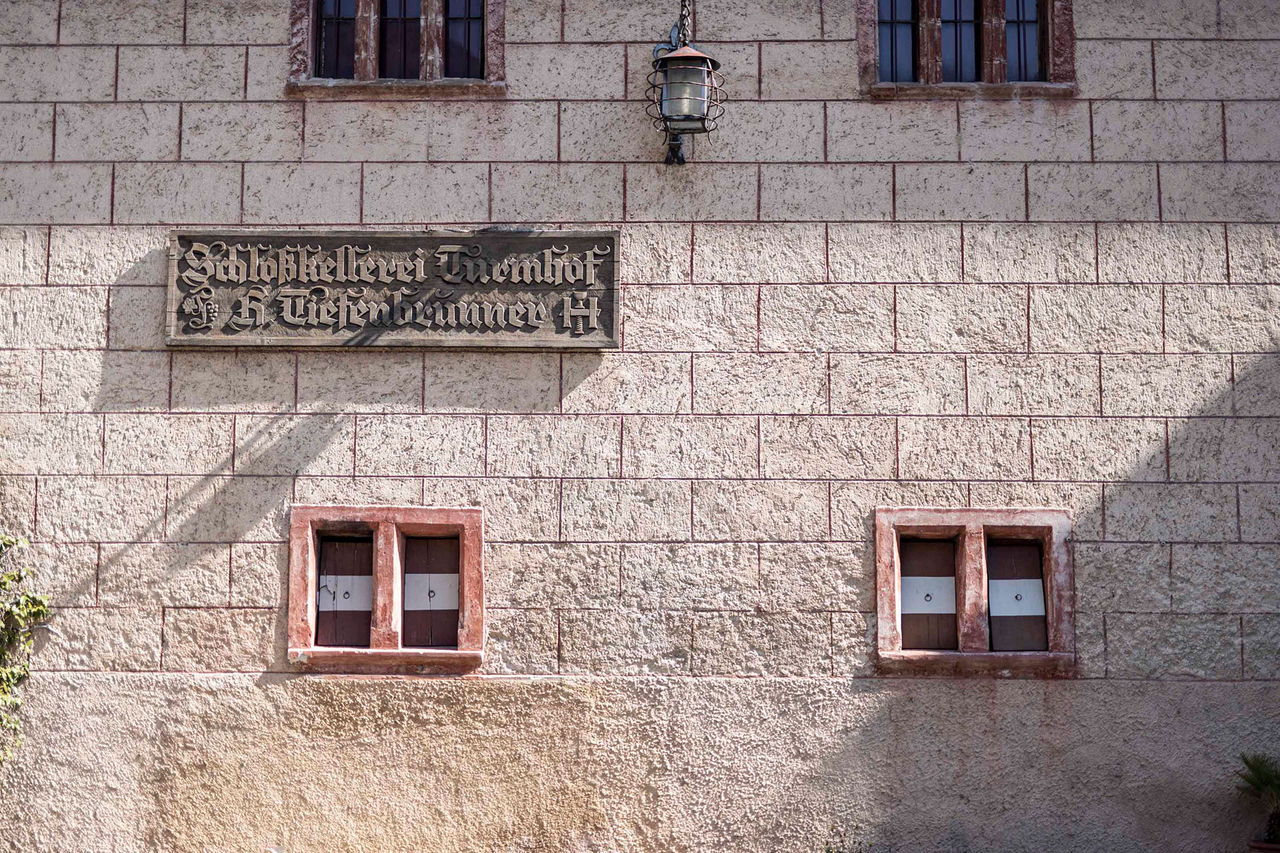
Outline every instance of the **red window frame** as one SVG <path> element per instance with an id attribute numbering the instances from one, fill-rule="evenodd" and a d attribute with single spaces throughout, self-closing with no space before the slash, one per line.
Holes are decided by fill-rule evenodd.
<path id="1" fill-rule="evenodd" d="M 968 675 L 1068 677 L 1075 673 L 1074 570 L 1069 541 L 1072 519 L 1066 509 L 878 508 L 875 515 L 877 598 L 877 649 L 879 670 L 886 674 L 923 675 Z M 991 651 L 987 595 L 986 540 L 1039 542 L 1042 552 L 1048 649 L 1044 651 Z M 953 539 L 957 542 L 956 607 L 958 650 L 904 649 L 902 645 L 900 589 L 901 575 L 899 544 L 902 538 Z"/>
<path id="2" fill-rule="evenodd" d="M 302 669 L 339 672 L 468 672 L 483 664 L 484 622 L 483 510 L 421 507 L 295 505 L 291 511 L 289 541 L 289 586 L 288 659 Z M 355 535 L 373 536 L 373 569 L 370 647 L 333 647 L 316 645 L 318 546 L 321 535 Z M 459 539 L 458 647 L 403 647 L 403 622 L 404 558 L 406 537 L 455 537 Z"/>

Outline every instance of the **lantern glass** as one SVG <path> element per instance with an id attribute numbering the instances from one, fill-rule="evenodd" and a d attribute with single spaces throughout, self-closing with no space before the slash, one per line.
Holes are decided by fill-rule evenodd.
<path id="1" fill-rule="evenodd" d="M 710 84 L 710 67 L 704 59 L 691 57 L 669 60 L 663 64 L 661 111 L 669 130 L 675 133 L 703 131 L 707 116 Z"/>

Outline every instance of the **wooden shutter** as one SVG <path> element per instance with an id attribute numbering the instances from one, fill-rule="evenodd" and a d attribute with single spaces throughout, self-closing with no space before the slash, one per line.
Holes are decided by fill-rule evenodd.
<path id="1" fill-rule="evenodd" d="M 403 647 L 458 647 L 460 546 L 457 537 L 411 537 L 405 539 Z"/>
<path id="2" fill-rule="evenodd" d="M 369 647 L 371 628 L 373 548 L 372 538 L 334 538 L 322 537 L 319 544 L 316 627 L 316 646 Z"/>
<path id="3" fill-rule="evenodd" d="M 1048 649 L 1043 573 L 1043 558 L 1041 544 L 1033 542 L 988 542 L 986 550 L 991 647 L 992 651 L 1042 651 Z"/>
<path id="4" fill-rule="evenodd" d="M 956 544 L 954 540 L 931 540 L 902 538 L 899 548 L 901 579 L 900 601 L 903 649 L 957 650 L 958 646 L 956 595 Z"/>

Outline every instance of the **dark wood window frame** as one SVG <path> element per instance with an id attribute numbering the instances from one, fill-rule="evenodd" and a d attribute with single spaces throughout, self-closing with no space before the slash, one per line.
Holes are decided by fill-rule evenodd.
<path id="1" fill-rule="evenodd" d="M 286 89 L 290 95 L 308 97 L 349 97 L 356 93 L 359 97 L 476 97 L 505 95 L 505 0 L 484 0 L 484 78 L 444 78 L 444 12 L 446 0 L 423 0 L 422 33 L 419 79 L 380 78 L 378 57 L 380 0 L 356 0 L 355 61 L 355 79 L 316 77 L 316 40 L 317 29 L 315 0 L 291 0 L 290 66 Z"/>
<path id="2" fill-rule="evenodd" d="M 1042 42 L 1046 81 L 1009 82 L 1007 78 L 1005 0 L 982 0 L 982 24 L 979 41 L 982 46 L 981 82 L 955 83 L 942 81 L 941 40 L 941 0 L 917 0 L 917 80 L 912 82 L 883 82 L 879 81 L 878 0 L 857 0 L 857 11 L 860 83 L 863 94 L 873 98 L 926 99 L 1040 97 L 1071 97 L 1077 94 L 1075 67 L 1075 40 L 1072 0 L 1040 0 L 1045 30 Z"/>
<path id="3" fill-rule="evenodd" d="M 895 675 L 940 675 L 1070 677 L 1075 671 L 1074 572 L 1069 544 L 1071 517 L 1064 509 L 1007 509 L 895 508 L 878 507 L 875 518 L 877 590 L 877 667 L 881 673 Z M 991 652 L 987 591 L 986 540 L 1039 542 L 1042 550 L 1048 647 L 1047 651 Z M 955 539 L 958 650 L 903 649 L 899 591 L 901 580 L 899 544 L 902 538 Z"/>
<path id="4" fill-rule="evenodd" d="M 288 657 L 292 664 L 305 671 L 361 673 L 463 673 L 477 668 L 483 663 L 484 621 L 483 510 L 419 507 L 301 505 L 292 507 L 290 519 Z M 330 536 L 365 536 L 373 539 L 373 567 L 370 647 L 331 647 L 316 643 L 319 541 Z M 404 642 L 405 539 L 411 537 L 457 537 L 459 541 L 458 616 L 457 647 L 405 646 Z"/>

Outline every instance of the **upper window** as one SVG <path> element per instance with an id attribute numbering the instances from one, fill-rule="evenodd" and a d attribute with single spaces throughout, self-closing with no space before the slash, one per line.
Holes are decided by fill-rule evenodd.
<path id="1" fill-rule="evenodd" d="M 502 82 L 504 0 L 293 0 L 294 31 L 304 35 L 295 40 L 289 82 L 294 89 L 319 86 L 323 89 L 344 85 L 389 84 L 393 88 L 409 83 L 440 85 L 459 84 L 473 86 L 477 81 Z"/>
<path id="2" fill-rule="evenodd" d="M 874 95 L 928 95 L 941 87 L 951 87 L 947 95 L 966 92 L 991 94 L 1000 88 L 1012 93 L 1071 94 L 1074 90 L 1074 35 L 1070 0 L 878 0 L 876 21 L 860 21 L 860 40 L 875 45 L 863 62 L 864 82 Z"/>
<path id="3" fill-rule="evenodd" d="M 1073 573 L 1067 542 L 1071 520 L 1064 510 L 1018 509 L 880 509 L 876 512 L 876 544 L 879 665 L 888 673 L 943 674 L 1011 674 L 1066 675 L 1074 662 Z"/>

